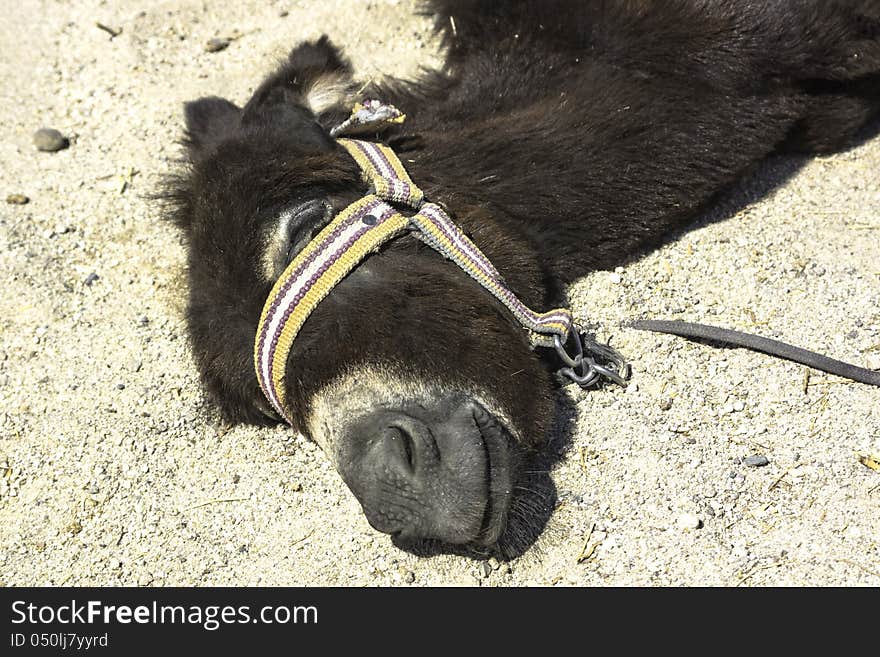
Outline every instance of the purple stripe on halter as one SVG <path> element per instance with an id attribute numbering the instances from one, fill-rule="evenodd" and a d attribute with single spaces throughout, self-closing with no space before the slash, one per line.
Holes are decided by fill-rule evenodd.
<path id="1" fill-rule="evenodd" d="M 355 241 L 376 226 L 365 226 L 359 230 L 335 250 L 325 263 L 321 265 L 311 277 L 305 281 L 289 304 L 285 307 L 279 323 L 275 332 L 271 337 L 268 347 L 268 364 L 270 372 L 270 379 L 268 384 L 277 400 L 277 393 L 274 389 L 274 382 L 271 377 L 271 372 L 281 333 L 286 325 L 292 313 L 302 300 L 305 294 L 313 287 L 314 283 L 322 277 L 329 267 L 339 259 L 352 245 Z"/>
<path id="2" fill-rule="evenodd" d="M 375 163 L 379 161 L 386 167 L 389 172 L 385 177 L 386 179 L 395 180 L 402 180 L 397 174 L 392 164 L 380 147 L 368 142 L 363 143 L 371 144 L 366 149 L 371 153 L 368 154 Z"/>
<path id="3" fill-rule="evenodd" d="M 389 186 L 390 195 L 393 200 L 403 203 L 408 202 L 413 195 L 412 186 L 401 179 L 385 179 Z"/>
<path id="4" fill-rule="evenodd" d="M 448 216 L 439 206 L 429 205 L 423 209 L 422 214 L 430 219 L 435 226 L 454 244 L 456 244 L 483 273 L 500 283 L 502 278 L 499 272 L 477 248 L 474 244 L 463 235 L 451 222 Z"/>
<path id="5" fill-rule="evenodd" d="M 466 264 L 473 264 L 494 283 L 494 287 L 483 286 L 503 303 L 524 323 L 531 329 L 539 332 L 549 324 L 557 322 L 570 327 L 572 319 L 567 313 L 559 312 L 545 316 L 530 309 L 505 285 L 500 274 L 476 246 L 464 235 L 439 206 L 427 205 L 420 214 L 433 224 L 453 245 L 454 249 L 450 254 L 431 235 L 424 235 L 430 244 L 445 254 L 466 270 Z"/>
<path id="6" fill-rule="evenodd" d="M 312 264 L 316 258 L 320 256 L 330 243 L 338 237 L 340 233 L 350 226 L 354 221 L 359 220 L 363 213 L 370 211 L 382 203 L 379 199 L 370 203 L 337 226 L 322 242 L 286 279 L 285 283 L 275 296 L 266 318 L 260 337 L 259 351 L 263 350 L 266 337 L 273 316 L 277 310 L 279 305 L 291 286 L 302 271 Z M 262 378 L 262 367 L 259 373 Z"/>
<path id="7" fill-rule="evenodd" d="M 395 214 L 394 209 L 386 205 L 375 224 L 371 225 L 365 225 L 335 250 L 310 278 L 302 283 L 293 299 L 286 307 L 269 344 L 268 362 L 271 369 L 280 336 L 292 313 L 302 300 L 305 295 L 313 286 L 340 257 L 350 249 L 352 245 L 364 235 L 382 224 L 391 216 Z M 377 204 L 370 204 L 353 215 L 351 219 L 360 219 L 370 210 L 375 208 Z M 325 251 L 331 245 L 325 241 L 319 250 L 323 256 Z M 267 331 L 269 322 L 272 318 L 267 315 Z M 260 369 L 262 374 L 262 360 L 260 360 Z M 273 383 L 270 379 L 269 386 L 272 387 Z M 347 227 L 351 222 L 344 222 Z M 264 347 L 261 343 L 261 354 Z"/>
<path id="8" fill-rule="evenodd" d="M 316 258 L 321 255 L 328 242 L 332 242 L 343 231 L 353 222 L 351 217 L 336 227 L 320 246 L 313 251 L 297 268 L 286 280 L 281 288 L 275 296 L 266 317 L 261 333 L 259 342 L 258 353 L 262 354 L 272 318 L 277 311 L 279 306 L 290 287 L 302 271 L 313 263 Z M 262 364 L 258 369 L 259 382 L 262 388 L 266 389 L 266 383 L 264 379 Z"/>
<path id="9" fill-rule="evenodd" d="M 359 150 L 366 156 L 383 179 L 398 179 L 395 174 L 393 168 L 383 153 L 370 142 L 364 142 L 357 139 L 354 143 Z M 386 166 L 391 173 L 386 175 L 382 170 L 382 163 Z"/>
<path id="10" fill-rule="evenodd" d="M 550 323 L 559 322 L 564 324 L 569 327 L 571 323 L 571 317 L 564 313 L 556 313 L 544 316 L 540 313 L 535 312 L 527 306 L 508 288 L 505 287 L 500 290 L 504 297 L 510 304 L 511 310 L 516 309 L 514 312 L 528 318 L 532 325 L 528 328 L 541 332 L 539 329 Z"/>

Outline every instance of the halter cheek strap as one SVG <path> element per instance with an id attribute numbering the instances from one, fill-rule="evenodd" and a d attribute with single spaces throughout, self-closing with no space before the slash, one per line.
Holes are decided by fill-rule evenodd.
<path id="1" fill-rule="evenodd" d="M 452 261 L 507 307 L 520 324 L 528 330 L 532 347 L 555 347 L 565 366 L 561 372 L 584 387 L 594 384 L 603 376 L 619 383 L 627 377 L 627 367 L 618 354 L 609 348 L 584 339 L 574 325 L 571 310 L 561 308 L 542 313 L 530 309 L 509 288 L 500 274 L 480 250 L 455 224 L 442 207 L 424 200 L 424 193 L 412 182 L 395 152 L 383 144 L 352 139 L 338 139 L 338 143 L 355 159 L 371 189 L 371 193 L 350 205 L 333 219 L 290 263 L 275 284 L 265 303 L 257 331 L 254 362 L 260 386 L 274 409 L 290 423 L 284 380 L 287 361 L 294 339 L 313 310 L 345 276 L 370 254 L 405 231 L 413 231 L 420 239 Z M 418 212 L 407 218 L 388 203 L 402 204 Z M 591 353 L 611 365 L 604 366 L 596 362 Z M 567 352 L 566 345 L 574 343 L 574 355 Z"/>

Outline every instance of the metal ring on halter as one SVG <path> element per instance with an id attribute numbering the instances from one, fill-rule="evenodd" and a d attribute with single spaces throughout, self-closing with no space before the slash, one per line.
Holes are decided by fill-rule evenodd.
<path id="1" fill-rule="evenodd" d="M 577 352 L 574 357 L 569 355 L 565 348 L 565 343 L 563 343 L 559 335 L 554 335 L 553 339 L 556 351 L 562 361 L 571 368 L 577 368 L 581 366 L 583 359 L 583 352 L 582 343 L 579 337 L 578 332 L 575 328 L 572 328 L 567 336 L 566 343 L 570 337 L 574 337 L 573 341 Z"/>

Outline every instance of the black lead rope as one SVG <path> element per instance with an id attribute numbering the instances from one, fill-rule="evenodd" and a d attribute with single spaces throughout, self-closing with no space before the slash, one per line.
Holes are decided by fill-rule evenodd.
<path id="1" fill-rule="evenodd" d="M 870 385 L 880 386 L 880 372 L 860 367 L 775 340 L 742 332 L 699 324 L 680 321 L 654 320 L 637 320 L 624 325 L 634 329 L 675 335 L 689 339 L 708 340 L 748 349 L 791 361 L 825 372 Z"/>

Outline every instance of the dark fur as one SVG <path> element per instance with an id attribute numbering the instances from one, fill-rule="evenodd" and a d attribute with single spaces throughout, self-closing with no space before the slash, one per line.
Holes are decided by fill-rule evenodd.
<path id="1" fill-rule="evenodd" d="M 443 202 L 526 302 L 541 310 L 557 300 L 565 284 L 594 269 L 613 267 L 687 223 L 718 193 L 774 151 L 824 152 L 842 148 L 880 106 L 880 0 L 791 0 L 765 3 L 711 0 L 549 0 L 545 2 L 438 0 L 429 3 L 449 50 L 446 66 L 413 82 L 392 82 L 366 89 L 360 97 L 377 97 L 401 107 L 409 117 L 404 125 L 381 136 L 399 152 L 414 179 L 433 200 Z M 285 205 L 320 196 L 353 198 L 364 191 L 355 165 L 325 132 L 350 110 L 343 103 L 316 117 L 301 105 L 310 83 L 328 72 L 351 73 L 342 55 L 326 39 L 299 46 L 241 110 L 223 99 L 206 98 L 187 105 L 187 146 L 191 165 L 170 188 L 175 220 L 188 237 L 190 284 L 189 323 L 195 357 L 208 392 L 231 421 L 265 421 L 267 409 L 253 372 L 252 349 L 257 321 L 270 284 L 256 275 L 261 229 Z M 553 417 L 551 377 L 506 312 L 463 274 L 412 238 L 400 238 L 359 267 L 316 310 L 297 339 L 287 372 L 294 417 L 307 417 L 311 396 L 331 379 L 368 363 L 395 363 L 454 389 L 472 386 L 492 392 L 529 445 L 541 445 Z"/>

